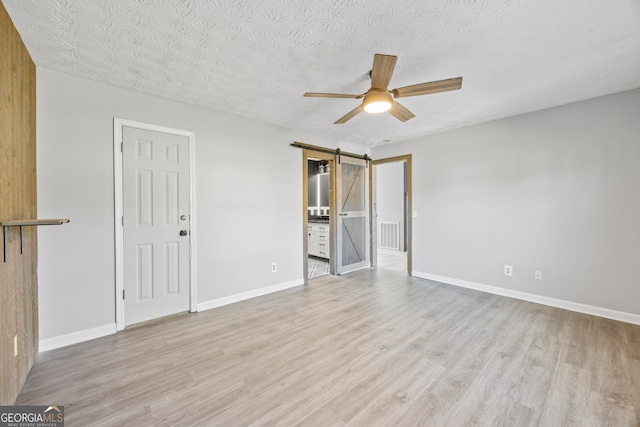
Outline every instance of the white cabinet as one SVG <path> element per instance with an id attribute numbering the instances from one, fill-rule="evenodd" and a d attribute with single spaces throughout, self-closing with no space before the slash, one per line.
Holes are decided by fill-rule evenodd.
<path id="1" fill-rule="evenodd" d="M 329 257 L 329 223 L 310 223 L 308 225 L 308 254 L 319 257 L 328 259 Z"/>

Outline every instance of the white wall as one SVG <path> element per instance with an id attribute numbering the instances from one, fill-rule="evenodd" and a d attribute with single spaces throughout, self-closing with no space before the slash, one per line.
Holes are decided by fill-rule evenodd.
<path id="1" fill-rule="evenodd" d="M 404 172 L 405 162 L 393 162 L 376 165 L 376 192 L 377 214 L 377 223 L 384 222 L 396 222 L 400 223 L 400 250 L 404 252 L 404 191 L 405 187 L 404 178 Z M 378 236 L 378 246 L 380 243 L 380 236 Z"/>
<path id="2" fill-rule="evenodd" d="M 413 209 L 419 213 L 413 220 L 413 269 L 416 274 L 429 274 L 640 315 L 639 265 L 640 261 L 640 90 L 634 90 L 529 114 L 473 126 L 374 149 L 373 159 L 413 153 Z M 514 277 L 503 276 L 504 263 L 514 266 Z M 543 281 L 534 281 L 534 269 L 543 271 Z"/>
<path id="3" fill-rule="evenodd" d="M 40 338 L 45 340 L 115 324 L 113 144 L 113 117 L 121 118 L 192 131 L 196 133 L 196 166 L 198 301 L 202 303 L 248 291 L 295 281 L 303 283 L 302 264 L 302 151 L 288 145 L 294 140 L 315 145 L 337 146 L 330 141 L 310 135 L 301 134 L 247 119 L 214 112 L 82 79 L 40 68 L 37 75 L 37 122 L 38 214 L 41 218 L 68 217 L 72 222 L 60 227 L 40 227 L 39 232 L 39 264 Z M 278 262 L 278 273 L 270 273 L 271 262 Z M 355 147 L 341 144 L 346 151 L 365 151 Z"/>
<path id="4" fill-rule="evenodd" d="M 640 181 L 640 123 L 636 118 L 640 103 L 640 89 L 427 137 L 414 141 L 375 148 L 373 158 L 413 153 L 413 205 L 419 216 L 413 219 L 413 271 L 471 281 L 640 315 L 637 263 L 640 258 L 640 193 L 637 188 Z M 39 272 L 40 338 L 45 340 L 115 324 L 112 119 L 118 117 L 196 132 L 198 293 L 200 303 L 283 283 L 302 281 L 302 153 L 288 145 L 294 140 L 317 145 L 337 146 L 329 140 L 81 79 L 40 68 L 37 77 L 38 217 L 69 217 L 72 222 L 60 227 L 39 227 Z M 512 279 L 501 275 L 505 263 L 515 266 Z M 533 269 L 543 270 L 543 282 L 533 280 Z M 365 152 L 362 148 L 341 144 L 346 151 Z M 272 275 L 269 264 L 277 260 L 280 271 Z"/>

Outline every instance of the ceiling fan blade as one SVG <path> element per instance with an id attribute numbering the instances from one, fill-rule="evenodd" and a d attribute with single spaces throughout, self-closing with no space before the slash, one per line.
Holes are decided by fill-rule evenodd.
<path id="1" fill-rule="evenodd" d="M 387 111 L 392 115 L 400 121 L 404 122 L 415 117 L 413 113 L 405 107 L 399 103 L 394 101 L 392 107 Z"/>
<path id="2" fill-rule="evenodd" d="M 371 87 L 373 88 L 386 90 L 393 74 L 397 59 L 397 56 L 379 54 L 375 54 L 371 74 Z"/>
<path id="3" fill-rule="evenodd" d="M 394 98 L 414 96 L 430 94 L 461 89 L 462 81 L 462 77 L 454 78 L 424 83 L 398 88 L 392 90 Z"/>
<path id="4" fill-rule="evenodd" d="M 342 117 L 335 122 L 333 123 L 336 124 L 342 124 L 349 120 L 362 111 L 362 106 L 360 105 Z"/>
<path id="5" fill-rule="evenodd" d="M 331 98 L 354 98 L 356 99 L 361 97 L 364 95 L 352 94 L 346 94 L 324 93 L 319 93 L 307 92 L 302 96 L 306 97 L 310 97 Z"/>

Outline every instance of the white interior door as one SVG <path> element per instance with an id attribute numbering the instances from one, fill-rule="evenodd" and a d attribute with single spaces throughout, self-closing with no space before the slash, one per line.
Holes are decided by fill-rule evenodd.
<path id="1" fill-rule="evenodd" d="M 337 214 L 336 218 L 337 250 L 336 269 L 338 275 L 343 273 L 370 266 L 369 241 L 369 179 L 368 175 L 369 171 L 365 160 L 357 159 L 343 156 L 337 164 L 336 172 L 337 192 Z"/>
<path id="2" fill-rule="evenodd" d="M 123 189 L 124 319 L 125 325 L 129 325 L 172 314 L 189 310 L 190 255 L 189 250 L 190 229 L 189 137 L 124 126 L 122 151 Z"/>

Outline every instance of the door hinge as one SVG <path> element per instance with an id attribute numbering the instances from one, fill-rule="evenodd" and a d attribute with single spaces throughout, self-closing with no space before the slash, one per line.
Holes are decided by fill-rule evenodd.
<path id="1" fill-rule="evenodd" d="M 122 297 L 123 301 L 125 298 L 125 291 L 123 288 Z"/>
<path id="2" fill-rule="evenodd" d="M 124 218 L 122 215 L 121 219 L 121 223 L 123 227 L 124 225 Z"/>
<path id="3" fill-rule="evenodd" d="M 123 142 L 121 142 L 121 152 L 123 152 Z"/>

